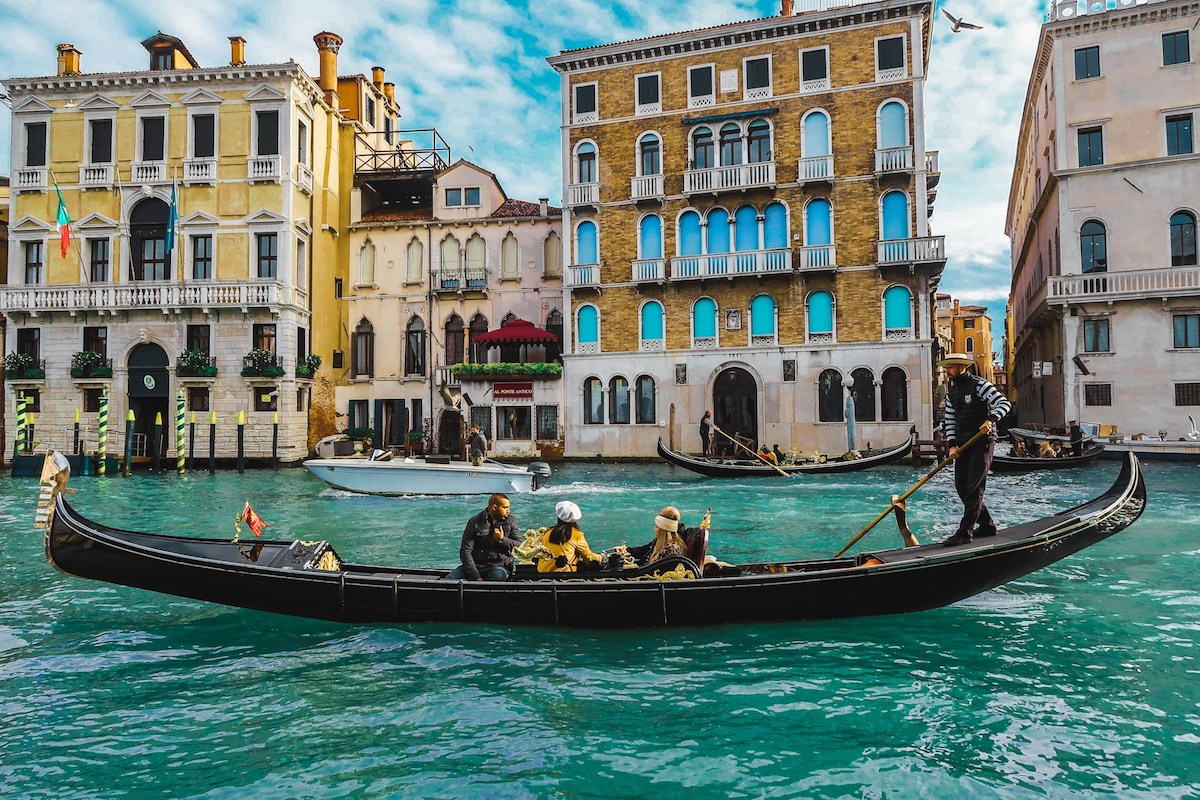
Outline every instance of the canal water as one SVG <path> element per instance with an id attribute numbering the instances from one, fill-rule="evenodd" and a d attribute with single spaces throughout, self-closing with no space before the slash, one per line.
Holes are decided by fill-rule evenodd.
<path id="1" fill-rule="evenodd" d="M 1200 792 L 1200 467 L 1147 465 L 1150 501 L 1144 517 L 1125 533 L 1021 580 L 950 607 L 917 614 L 835 622 L 602 632 L 523 626 L 349 626 L 239 610 L 64 577 L 47 565 L 33 521 L 37 487 L 32 479 L 0 479 L 0 798 L 690 798 L 1192 798 Z M 512 498 L 522 528 L 550 524 L 556 501 L 571 498 L 583 508 L 582 527 L 595 548 L 647 541 L 658 509 L 678 504 L 690 524 L 713 508 L 712 552 L 728 562 L 831 555 L 923 473 L 894 466 L 853 475 L 722 482 L 656 464 L 557 464 L 551 483 L 537 494 Z M 330 539 L 342 556 L 360 562 L 453 567 L 463 522 L 483 506 L 483 498 L 370 498 L 331 490 L 301 469 L 264 472 L 74 479 L 72 502 L 85 514 L 120 527 L 202 536 L 232 536 L 233 520 L 248 499 L 269 524 L 267 538 Z M 993 476 L 988 496 L 1004 524 L 1036 518 L 1096 495 L 1117 476 L 1116 461 L 1049 475 Z M 909 517 L 924 542 L 951 534 L 959 508 L 948 475 L 938 475 L 914 498 Z M 858 550 L 895 546 L 900 540 L 890 519 L 866 536 Z"/>

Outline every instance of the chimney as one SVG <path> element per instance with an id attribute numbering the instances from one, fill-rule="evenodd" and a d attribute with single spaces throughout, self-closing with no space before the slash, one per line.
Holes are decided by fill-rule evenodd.
<path id="1" fill-rule="evenodd" d="M 344 40 L 340 35 L 325 31 L 314 36 L 314 41 L 319 52 L 319 73 L 318 84 L 324 93 L 326 102 L 337 111 L 339 104 L 337 90 L 337 54 Z"/>
<path id="2" fill-rule="evenodd" d="M 231 50 L 231 55 L 230 66 L 242 66 L 246 64 L 245 53 L 245 47 L 246 41 L 243 37 L 237 36 L 232 36 L 227 38 L 229 38 Z"/>
<path id="3" fill-rule="evenodd" d="M 960 302 L 957 298 L 954 300 L 954 304 L 953 308 L 955 316 L 958 316 L 960 313 Z"/>
<path id="4" fill-rule="evenodd" d="M 544 198 L 539 198 L 540 216 L 544 217 L 548 217 L 548 198 L 542 197 Z"/>
<path id="5" fill-rule="evenodd" d="M 383 93 L 385 69 L 381 66 L 374 66 L 371 68 L 372 82 L 378 92 Z"/>
<path id="6" fill-rule="evenodd" d="M 794 0 L 782 0 L 781 9 L 781 16 L 786 17 L 794 16 Z"/>
<path id="7" fill-rule="evenodd" d="M 62 43 L 57 46 L 58 57 L 57 58 L 58 75 L 73 75 L 81 73 L 80 62 L 81 52 L 73 44 L 67 43 Z"/>
<path id="8" fill-rule="evenodd" d="M 383 92 L 389 104 L 394 107 L 396 106 L 395 95 L 395 84 L 391 82 L 383 83 Z"/>

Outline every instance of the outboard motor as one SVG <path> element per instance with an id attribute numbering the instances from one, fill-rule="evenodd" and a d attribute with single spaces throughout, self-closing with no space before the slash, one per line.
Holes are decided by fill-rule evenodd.
<path id="1" fill-rule="evenodd" d="M 551 469 L 548 463 L 544 462 L 533 462 L 528 465 L 527 471 L 533 474 L 532 489 L 536 491 L 548 482 L 551 474 Z"/>

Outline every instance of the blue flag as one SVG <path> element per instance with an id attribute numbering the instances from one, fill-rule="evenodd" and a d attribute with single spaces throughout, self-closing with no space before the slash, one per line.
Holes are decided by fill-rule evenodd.
<path id="1" fill-rule="evenodd" d="M 172 252 L 175 242 L 175 230 L 178 220 L 178 215 L 176 189 L 174 182 L 172 188 L 172 196 L 169 211 L 165 245 L 166 254 L 168 255 Z"/>

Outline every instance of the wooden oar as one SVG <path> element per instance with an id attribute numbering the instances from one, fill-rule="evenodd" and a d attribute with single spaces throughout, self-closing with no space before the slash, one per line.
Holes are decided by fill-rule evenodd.
<path id="1" fill-rule="evenodd" d="M 979 439 L 986 434 L 981 430 L 968 440 L 963 446 L 959 447 L 953 456 L 949 456 L 940 463 L 930 472 L 903 494 L 897 497 L 893 496 L 892 504 L 881 513 L 838 552 L 834 557 L 840 557 L 868 532 L 893 511 L 902 505 L 906 499 L 918 490 L 935 475 L 954 460 Z"/>
<path id="2" fill-rule="evenodd" d="M 717 432 L 724 436 L 737 446 L 750 453 L 765 464 L 772 467 L 780 474 L 786 477 L 792 477 L 792 475 L 759 454 L 744 445 L 718 428 Z"/>

